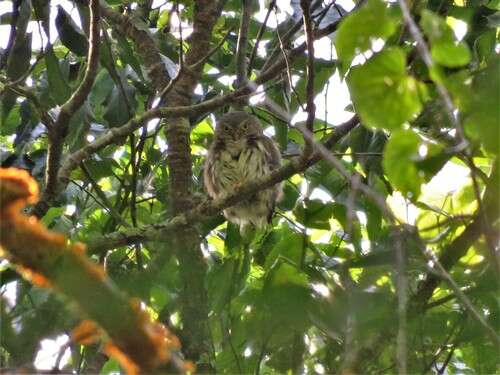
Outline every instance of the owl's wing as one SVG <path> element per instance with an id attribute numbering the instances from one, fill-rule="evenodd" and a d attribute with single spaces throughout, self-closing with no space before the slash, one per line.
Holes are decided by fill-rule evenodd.
<path id="1" fill-rule="evenodd" d="M 266 155 L 267 161 L 269 164 L 271 170 L 275 170 L 281 166 L 281 155 L 279 150 L 273 140 L 269 138 L 264 136 L 262 139 L 262 143 L 264 147 Z M 282 183 L 278 183 L 273 187 L 272 192 L 273 192 L 272 197 L 269 203 L 269 210 L 267 216 L 267 222 L 271 223 L 275 208 L 276 202 L 281 200 L 282 196 Z"/>
<path id="2" fill-rule="evenodd" d="M 273 170 L 279 168 L 281 165 L 281 155 L 274 141 L 271 139 L 267 137 L 263 136 L 261 140 L 265 150 L 266 154 L 267 161 L 270 165 L 270 169 Z"/>
<path id="3" fill-rule="evenodd" d="M 218 194 L 220 190 L 215 180 L 215 173 L 214 169 L 217 156 L 218 152 L 216 148 L 213 146 L 209 150 L 207 156 L 205 160 L 203 174 L 204 185 L 209 195 L 213 198 Z"/>

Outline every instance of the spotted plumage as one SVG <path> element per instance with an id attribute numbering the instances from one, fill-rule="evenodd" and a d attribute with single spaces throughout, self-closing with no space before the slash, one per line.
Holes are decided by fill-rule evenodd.
<path id="1" fill-rule="evenodd" d="M 228 112 L 218 120 L 215 132 L 215 137 L 207 156 L 204 169 L 204 183 L 207 191 L 212 198 L 222 198 L 234 192 L 235 188 L 268 174 L 281 165 L 281 159 L 279 151 L 272 139 L 264 135 L 260 122 L 254 117 L 242 111 Z M 257 227 L 262 227 L 269 223 L 272 217 L 276 203 L 281 194 L 281 183 L 270 188 L 257 192 L 242 202 L 223 211 L 227 219 L 242 226 L 251 224 Z"/>

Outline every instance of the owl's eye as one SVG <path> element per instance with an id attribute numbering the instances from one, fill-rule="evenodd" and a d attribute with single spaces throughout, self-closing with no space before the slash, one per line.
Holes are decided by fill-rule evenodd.
<path id="1" fill-rule="evenodd" d="M 246 122 L 242 124 L 242 126 L 243 130 L 247 130 L 248 128 L 248 122 L 247 124 Z"/>
<path id="2" fill-rule="evenodd" d="M 227 125 L 225 125 L 224 128 L 225 131 L 228 132 L 231 130 L 229 126 Z"/>

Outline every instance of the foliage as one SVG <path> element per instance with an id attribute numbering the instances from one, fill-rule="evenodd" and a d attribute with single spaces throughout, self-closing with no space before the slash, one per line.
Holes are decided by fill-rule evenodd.
<path id="1" fill-rule="evenodd" d="M 112 281 L 111 287 L 141 300 L 153 319 L 167 325 L 180 338 L 185 356 L 196 363 L 199 369 L 221 373 L 495 373 L 498 364 L 498 336 L 486 334 L 499 328 L 498 283 L 499 175 L 498 174 L 500 73 L 496 21 L 499 4 L 493 1 L 411 1 L 412 14 L 433 63 L 425 61 L 397 1 L 363 0 L 348 14 L 331 1 L 312 1 L 316 43 L 314 93 L 317 103 L 323 101 L 326 114 L 318 108 L 313 126 L 314 141 L 330 146 L 342 121 L 331 115 L 342 85 L 348 86 L 351 102 L 341 114 L 359 117 L 360 124 L 334 143 L 330 155 L 337 157 L 350 178 L 347 179 L 325 159 L 314 155 L 307 166 L 299 164 L 305 141 L 294 118 L 304 118 L 303 103 L 307 102 L 307 58 L 300 2 L 293 1 L 288 9 L 272 9 L 265 25 L 266 9 L 255 2 L 226 0 L 221 16 L 207 30 L 210 49 L 192 52 L 191 47 L 204 38 L 189 38 L 197 13 L 214 6 L 215 1 L 127 2 L 107 1 L 108 7 L 102 6 L 101 30 L 97 47 L 100 56 L 90 90 L 85 93 L 82 104 L 72 111 L 65 126 L 57 127 L 66 104 L 85 79 L 92 21 L 87 2 L 62 2 L 60 6 L 47 1 L 10 1 L 13 10 L 0 15 L 2 27 L 10 31 L 0 58 L 0 166 L 23 168 L 39 181 L 47 205 L 40 221 L 48 228 L 89 245 L 87 257 L 103 267 Z M 215 119 L 237 103 L 229 94 L 238 88 L 231 83 L 241 61 L 236 60 L 242 5 L 252 3 L 248 30 L 249 79 L 259 82 L 247 110 L 259 118 L 268 133 L 273 135 L 287 163 L 300 166 L 285 177 L 284 194 L 270 227 L 242 237 L 238 227 L 225 221 L 219 210 L 203 211 L 206 197 L 202 184 L 203 158 L 213 138 Z M 33 370 L 42 341 L 69 333 L 86 315 L 71 298 L 31 284 L 18 273 L 15 262 L 1 261 L 0 362 L 2 368 Z M 116 360 L 105 356 L 98 345 L 81 345 L 75 341 L 60 349 L 71 355 L 58 365 L 64 371 L 113 373 L 120 369 Z M 208 102 L 212 107 L 181 113 L 180 117 L 154 112 L 157 106 L 183 107 L 169 100 L 192 83 L 193 90 L 183 93 L 193 105 Z M 54 145 L 62 145 L 60 165 L 56 165 L 55 191 L 47 189 Z M 422 250 L 434 253 L 455 285 L 443 281 Z M 190 151 L 187 173 L 174 170 L 183 166 L 173 161 L 185 141 Z M 72 157 L 83 150 L 90 150 L 69 172 L 66 184 L 56 168 L 71 165 Z M 263 81 L 259 76 L 288 52 L 288 61 Z M 197 53 L 206 56 L 198 71 L 194 61 L 179 70 L 179 58 L 183 63 Z M 387 202 L 389 214 L 363 188 Z M 451 98 L 453 119 L 443 101 L 443 92 Z M 104 137 L 110 137 L 105 146 L 87 149 Z M 163 96 L 163 79 L 174 83 Z M 465 34 L 457 37 L 458 25 L 466 26 Z M 399 354 L 404 336 L 406 360 Z M 257 42 L 257 53 L 249 59 Z"/>

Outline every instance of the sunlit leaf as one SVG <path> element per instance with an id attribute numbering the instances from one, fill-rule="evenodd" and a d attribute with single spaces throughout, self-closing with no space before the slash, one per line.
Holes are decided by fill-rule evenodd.
<path id="1" fill-rule="evenodd" d="M 58 10 L 55 22 L 58 33 L 62 43 L 72 52 L 79 56 L 86 56 L 88 51 L 88 43 L 87 39 L 81 30 L 76 24 L 68 13 L 64 9 L 62 6 L 58 5 Z"/>
<path id="2" fill-rule="evenodd" d="M 378 128 L 383 128 L 391 130 L 396 129 L 421 111 L 422 105 L 419 95 L 419 83 L 412 77 L 407 75 L 406 71 L 405 54 L 401 49 L 393 48 L 384 50 L 373 57 L 364 65 L 354 67 L 348 77 L 349 88 L 355 107 L 365 124 Z"/>
<path id="3" fill-rule="evenodd" d="M 342 21 L 336 36 L 335 43 L 336 49 L 340 59 L 346 64 L 350 63 L 356 52 L 362 52 L 370 48 L 373 40 L 377 38 L 381 38 L 385 39 L 395 32 L 399 21 L 399 16 L 381 0 L 369 0 L 358 10 L 351 14 Z"/>
<path id="4" fill-rule="evenodd" d="M 500 113 L 498 109 L 498 104 L 500 100 L 500 93 L 498 89 L 500 82 L 499 76 L 500 72 L 500 58 L 496 57 L 490 60 L 487 67 L 476 74 L 473 80 L 472 89 L 472 94 L 470 111 L 465 116 L 465 125 L 467 133 L 482 144 L 489 153 L 498 154 L 500 146 L 500 139 L 499 135 L 500 127 Z"/>
<path id="5" fill-rule="evenodd" d="M 419 136 L 414 132 L 410 130 L 401 130 L 396 132 L 392 133 L 384 152 L 384 158 L 383 163 L 385 172 L 391 183 L 407 197 L 413 199 L 419 198 L 420 190 L 420 186 L 422 182 L 422 178 L 417 169 L 414 163 L 417 159 L 418 155 L 418 149 L 420 142 Z"/>
<path id="6" fill-rule="evenodd" d="M 431 41 L 431 54 L 434 61 L 441 65 L 448 67 L 458 67 L 468 64 L 471 58 L 471 54 L 469 48 L 465 43 L 456 41 L 453 31 L 444 19 L 430 11 L 423 9 L 422 14 L 421 25 L 424 31 Z"/>

